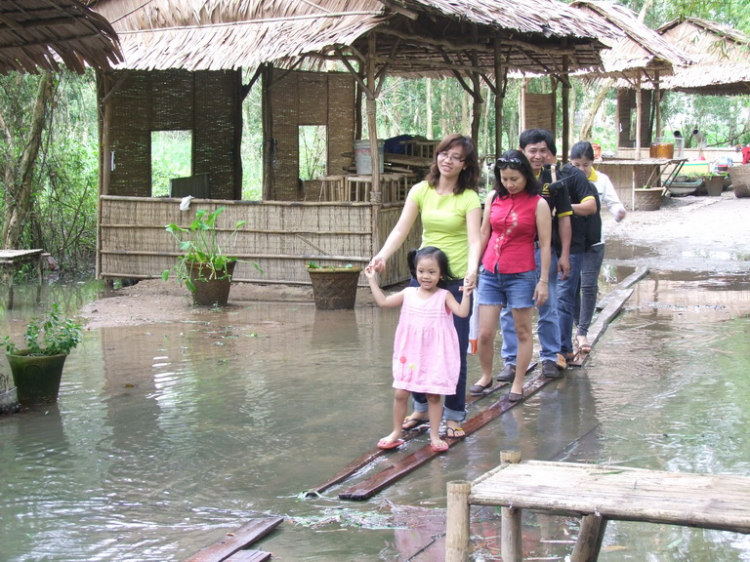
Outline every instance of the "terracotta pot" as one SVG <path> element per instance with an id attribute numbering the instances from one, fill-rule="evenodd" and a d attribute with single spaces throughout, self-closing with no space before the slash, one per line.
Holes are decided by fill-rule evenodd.
<path id="1" fill-rule="evenodd" d="M 227 305 L 231 284 L 231 279 L 236 263 L 236 261 L 227 263 L 225 270 L 221 272 L 217 272 L 217 277 L 209 280 L 210 271 L 204 263 L 191 262 L 186 264 L 190 278 L 195 288 L 193 294 L 193 304 L 200 306 L 225 306 Z"/>
<path id="2" fill-rule="evenodd" d="M 63 354 L 50 356 L 33 356 L 24 354 L 28 350 L 22 350 L 17 354 L 6 354 L 8 360 L 17 392 L 17 401 L 23 405 L 37 405 L 53 403 L 57 401 L 62 376 L 63 368 L 67 355 Z"/>

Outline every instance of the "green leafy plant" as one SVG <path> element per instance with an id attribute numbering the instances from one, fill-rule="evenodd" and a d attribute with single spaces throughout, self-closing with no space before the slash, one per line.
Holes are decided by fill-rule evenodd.
<path id="1" fill-rule="evenodd" d="M 334 265 L 322 266 L 313 261 L 307 263 L 307 269 L 353 269 L 354 267 L 351 263 L 344 266 L 336 266 Z"/>
<path id="2" fill-rule="evenodd" d="M 71 319 L 66 317 L 61 313 L 57 304 L 53 304 L 49 313 L 33 317 L 29 322 L 24 337 L 26 349 L 20 349 L 7 335 L 4 339 L 3 344 L 8 354 L 13 355 L 41 356 L 66 355 L 81 342 L 82 326 Z"/>
<path id="3" fill-rule="evenodd" d="M 195 220 L 186 228 L 173 223 L 165 226 L 166 231 L 178 241 L 180 251 L 184 253 L 179 258 L 174 268 L 163 271 L 162 278 L 166 281 L 173 270 L 176 274 L 179 282 L 184 282 L 191 292 L 195 292 L 195 286 L 189 277 L 190 264 L 200 264 L 200 280 L 219 279 L 225 279 L 230 276 L 226 273 L 227 264 L 238 261 L 237 258 L 228 256 L 219 244 L 219 230 L 216 224 L 219 216 L 227 207 L 220 207 L 213 211 L 203 210 L 197 211 Z M 237 232 L 247 221 L 237 221 L 230 237 L 236 237 Z M 262 272 L 258 264 L 254 263 L 255 268 Z"/>

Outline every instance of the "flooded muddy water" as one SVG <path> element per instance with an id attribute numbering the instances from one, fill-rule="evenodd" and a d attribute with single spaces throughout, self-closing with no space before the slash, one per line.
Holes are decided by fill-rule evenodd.
<path id="1" fill-rule="evenodd" d="M 48 561 L 180 561 L 253 518 L 280 514 L 288 519 L 256 547 L 273 552 L 275 561 L 442 561 L 446 482 L 475 478 L 498 465 L 501 450 L 519 449 L 524 459 L 606 463 L 661 470 L 750 475 L 750 387 L 746 371 L 750 360 L 750 278 L 732 263 L 726 269 L 672 270 L 664 261 L 635 287 L 623 310 L 599 340 L 585 369 L 567 369 L 565 376 L 372 499 L 358 503 L 338 500 L 338 492 L 428 442 L 425 437 L 376 461 L 353 479 L 311 499 L 302 492 L 324 482 L 389 431 L 392 398 L 390 352 L 399 310 L 382 310 L 363 301 L 352 311 L 316 311 L 311 302 L 235 302 L 225 310 L 175 314 L 177 320 L 135 325 L 110 325 L 86 330 L 84 343 L 68 357 L 58 404 L 0 417 L 0 560 L 5 562 Z M 648 561 L 725 562 L 750 559 L 750 537 L 733 533 L 610 521 L 600 558 L 603 562 Z M 525 514 L 524 550 L 531 559 L 565 560 L 579 529 L 577 519 Z M 473 509 L 474 561 L 499 560 L 499 510 Z M 100 296 L 100 283 L 42 289 L 41 302 L 60 302 L 73 312 Z M 603 273 L 603 291 L 632 272 L 639 257 L 620 254 L 619 248 L 631 248 L 631 239 L 613 237 Z M 2 309 L 4 331 L 20 334 L 23 319 L 34 310 L 36 297 L 19 289 L 13 310 Z M 471 417 L 491 403 L 487 397 L 469 408 Z M 471 357 L 469 384 L 479 375 L 478 361 Z"/>

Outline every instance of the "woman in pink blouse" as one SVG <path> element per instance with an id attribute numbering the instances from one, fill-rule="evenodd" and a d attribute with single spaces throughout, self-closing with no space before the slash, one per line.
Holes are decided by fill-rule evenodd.
<path id="1" fill-rule="evenodd" d="M 473 393 L 480 393 L 493 385 L 492 370 L 495 337 L 501 308 L 510 307 L 518 340 L 518 350 L 515 377 L 508 396 L 511 402 L 522 400 L 524 376 L 532 357 L 532 307 L 544 303 L 548 296 L 547 280 L 550 261 L 551 231 L 551 217 L 549 206 L 541 196 L 541 188 L 525 155 L 520 150 L 509 150 L 497 159 L 494 170 L 495 178 L 494 190 L 487 195 L 481 229 L 481 240 L 484 250 L 479 273 L 478 294 L 479 316 L 478 354 L 482 371 L 482 378 L 469 390 Z M 536 244 L 541 250 L 541 278 L 537 277 L 534 254 Z"/>

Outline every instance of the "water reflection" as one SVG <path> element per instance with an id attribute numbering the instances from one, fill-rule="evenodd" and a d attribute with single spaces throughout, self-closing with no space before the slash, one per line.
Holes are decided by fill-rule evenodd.
<path id="1" fill-rule="evenodd" d="M 339 486 L 312 500 L 300 500 L 300 491 L 321 483 L 372 446 L 390 425 L 391 399 L 390 353 L 399 310 L 362 306 L 353 311 L 321 312 L 304 303 L 240 304 L 221 312 L 201 311 L 190 322 L 89 330 L 82 345 L 68 359 L 58 405 L 0 418 L 0 541 L 3 561 L 180 560 L 255 516 L 278 513 L 292 518 L 262 546 L 280 558 L 299 561 L 372 560 L 441 559 L 446 482 L 475 478 L 496 466 L 502 450 L 519 449 L 525 459 L 624 464 L 645 468 L 750 475 L 749 402 L 746 367 L 750 360 L 748 279 L 741 276 L 716 277 L 658 272 L 640 282 L 622 314 L 604 334 L 585 369 L 571 370 L 534 396 L 366 503 L 339 502 Z M 733 534 L 629 523 L 609 523 L 602 558 L 612 561 L 649 560 L 709 562 L 750 559 L 748 538 Z M 559 558 L 569 553 L 578 528 L 576 519 L 526 514 L 523 543 L 529 556 Z M 499 515 L 494 509 L 474 510 L 477 555 L 498 555 Z M 71 306 L 94 295 L 70 297 L 62 293 L 44 296 Z M 396 452 L 363 471 L 362 478 L 386 466 L 401 454 Z M 335 513 L 340 521 L 312 527 L 309 522 Z M 609 268 L 610 279 L 621 280 L 633 269 Z M 23 319 L 21 309 L 6 313 L 3 320 Z M 489 405 L 489 399 L 471 406 L 470 416 Z M 479 373 L 477 358 L 471 357 L 469 371 Z M 410 450 L 428 443 L 424 436 Z M 365 521 L 358 528 L 346 522 Z"/>

